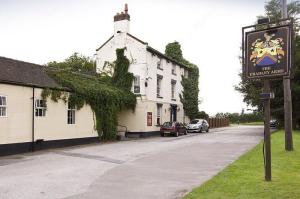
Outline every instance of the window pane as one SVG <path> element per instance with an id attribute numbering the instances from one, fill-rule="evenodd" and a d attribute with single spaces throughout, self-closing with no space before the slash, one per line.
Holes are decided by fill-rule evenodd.
<path id="1" fill-rule="evenodd" d="M 72 120 L 72 124 L 75 124 L 75 110 L 74 111 L 73 109 L 72 114 L 73 112 L 72 117 L 73 115 Z"/>
<path id="2" fill-rule="evenodd" d="M 0 96 L 0 106 L 3 105 L 2 98 L 4 97 Z"/>
<path id="3" fill-rule="evenodd" d="M 2 116 L 6 116 L 6 107 L 2 107 Z"/>

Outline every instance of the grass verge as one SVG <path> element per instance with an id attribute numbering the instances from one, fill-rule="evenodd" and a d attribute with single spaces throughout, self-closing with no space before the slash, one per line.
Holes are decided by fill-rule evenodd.
<path id="1" fill-rule="evenodd" d="M 272 181 L 268 182 L 264 181 L 264 174 L 262 152 L 262 143 L 258 144 L 255 148 L 248 152 L 226 168 L 213 178 L 191 192 L 184 197 L 184 199 L 211 199 L 220 198 L 224 199 L 228 198 L 251 199 L 263 198 L 282 199 L 293 199 L 300 198 L 300 153 L 299 149 L 300 145 L 300 131 L 295 131 L 293 135 L 294 141 L 294 152 L 286 152 L 284 149 L 284 134 L 282 130 L 278 132 L 273 134 L 271 139 L 272 153 Z"/>

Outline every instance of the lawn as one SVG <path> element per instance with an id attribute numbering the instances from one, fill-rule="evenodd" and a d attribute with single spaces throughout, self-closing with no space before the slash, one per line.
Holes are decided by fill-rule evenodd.
<path id="1" fill-rule="evenodd" d="M 298 131 L 293 133 L 294 143 L 294 152 L 286 152 L 284 149 L 284 134 L 282 130 L 272 135 L 272 181 L 268 182 L 264 181 L 264 176 L 262 152 L 262 143 L 258 144 L 255 148 L 248 152 L 226 168 L 213 178 L 191 192 L 184 197 L 186 199 L 199 199 L 203 198 L 208 199 L 220 198 L 224 199 L 228 198 L 251 199 L 260 199 L 264 198 L 277 199 L 295 199 L 300 198 L 300 132 Z"/>
<path id="2" fill-rule="evenodd" d="M 244 123 L 240 123 L 240 125 L 264 125 L 264 122 L 262 121 L 258 121 L 260 122 L 252 122 Z"/>

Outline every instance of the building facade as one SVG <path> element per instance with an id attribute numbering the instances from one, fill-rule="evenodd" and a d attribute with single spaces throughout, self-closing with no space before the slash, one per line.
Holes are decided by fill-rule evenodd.
<path id="1" fill-rule="evenodd" d="M 119 118 L 119 124 L 127 127 L 128 131 L 133 132 L 158 132 L 161 124 L 164 122 L 171 121 L 188 122 L 188 118 L 184 114 L 183 106 L 180 100 L 179 95 L 182 91 L 181 79 L 182 75 L 188 76 L 187 67 L 166 56 L 162 53 L 148 45 L 149 44 L 130 34 L 130 16 L 128 13 L 127 5 L 125 5 L 125 11 L 114 16 L 114 34 L 101 46 L 96 51 L 96 56 L 97 72 L 99 73 L 104 72 L 112 75 L 113 70 L 110 63 L 116 60 L 116 49 L 121 48 L 125 48 L 125 55 L 130 61 L 130 65 L 129 72 L 134 73 L 134 83 L 131 91 L 136 94 L 138 102 L 135 112 L 127 111 L 120 113 Z"/>

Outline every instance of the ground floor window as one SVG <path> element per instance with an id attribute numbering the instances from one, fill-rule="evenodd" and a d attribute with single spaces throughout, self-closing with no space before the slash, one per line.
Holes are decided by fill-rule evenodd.
<path id="1" fill-rule="evenodd" d="M 134 76 L 134 93 L 140 93 L 140 76 Z"/>
<path id="2" fill-rule="evenodd" d="M 35 102 L 35 116 L 38 117 L 45 117 L 46 115 L 46 102 L 45 100 L 37 99 Z"/>
<path id="3" fill-rule="evenodd" d="M 6 101 L 6 96 L 0 96 L 0 117 L 4 117 L 7 116 L 7 101 L 6 103 L 7 99 Z"/>
<path id="4" fill-rule="evenodd" d="M 75 124 L 75 111 L 76 111 L 74 106 L 71 106 L 69 102 L 68 104 L 68 108 L 67 117 L 67 123 L 70 124 Z"/>
<path id="5" fill-rule="evenodd" d="M 157 125 L 161 125 L 162 121 L 161 119 L 162 115 L 162 104 L 157 104 L 157 123 L 156 121 Z"/>

